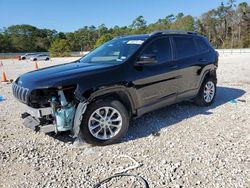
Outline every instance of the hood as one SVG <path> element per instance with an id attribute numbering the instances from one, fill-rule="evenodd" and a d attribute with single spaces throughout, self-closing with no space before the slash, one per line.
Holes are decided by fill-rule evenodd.
<path id="1" fill-rule="evenodd" d="M 106 70 L 110 68 L 115 66 L 114 64 L 102 63 L 86 63 L 72 62 L 74 63 L 69 63 L 45 68 L 30 72 L 24 74 L 19 77 L 16 81 L 17 84 L 29 89 L 36 87 L 44 88 L 56 86 L 60 86 L 62 84 L 75 84 L 77 80 L 87 75 L 94 74 L 105 71 Z"/>

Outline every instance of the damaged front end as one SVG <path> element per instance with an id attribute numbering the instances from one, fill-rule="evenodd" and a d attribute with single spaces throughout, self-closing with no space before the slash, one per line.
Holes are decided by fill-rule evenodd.
<path id="1" fill-rule="evenodd" d="M 46 133 L 52 132 L 59 133 L 57 132 L 71 131 L 73 137 L 77 137 L 78 135 L 82 118 L 82 114 L 85 112 L 87 104 L 86 102 L 80 102 L 75 99 L 74 95 L 75 87 L 71 86 L 73 87 L 68 87 L 64 88 L 60 87 L 53 89 L 41 89 L 32 91 L 29 96 L 28 108 L 26 112 L 22 114 L 23 123 L 26 127 L 30 128 L 35 131 L 38 131 Z"/>

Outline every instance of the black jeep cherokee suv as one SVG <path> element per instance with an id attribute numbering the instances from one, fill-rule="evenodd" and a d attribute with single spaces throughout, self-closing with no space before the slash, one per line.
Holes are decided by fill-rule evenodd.
<path id="1" fill-rule="evenodd" d="M 185 100 L 192 100 L 197 104 L 201 106 L 208 106 L 213 102 L 215 97 L 217 80 L 216 73 L 218 62 L 218 54 L 211 46 L 206 38 L 193 32 L 183 31 L 168 31 L 158 31 L 151 34 L 124 36 L 116 38 L 104 44 L 77 61 L 42 69 L 24 74 L 17 79 L 13 84 L 13 94 L 20 101 L 28 106 L 27 111 L 22 116 L 24 125 L 37 131 L 48 132 L 54 132 L 71 131 L 74 137 L 79 136 L 88 143 L 95 145 L 105 145 L 115 143 L 122 137 L 129 127 L 129 122 L 132 117 L 137 117 L 156 109 Z"/>

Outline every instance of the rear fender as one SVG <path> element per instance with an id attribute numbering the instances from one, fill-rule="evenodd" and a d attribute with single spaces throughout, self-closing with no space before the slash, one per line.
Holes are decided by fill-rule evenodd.
<path id="1" fill-rule="evenodd" d="M 202 70 L 200 74 L 201 75 L 198 82 L 197 88 L 200 88 L 202 84 L 206 77 L 213 77 L 217 83 L 217 77 L 216 72 L 217 68 L 214 64 L 210 64 L 210 65 L 205 66 Z"/>

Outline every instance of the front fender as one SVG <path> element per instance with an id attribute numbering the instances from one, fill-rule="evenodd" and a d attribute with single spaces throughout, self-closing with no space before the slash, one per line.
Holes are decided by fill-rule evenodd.
<path id="1" fill-rule="evenodd" d="M 127 103 L 123 105 L 129 105 L 129 108 L 131 108 L 133 114 L 134 113 L 136 112 L 136 106 L 137 102 L 135 96 L 133 88 L 128 87 L 125 85 L 114 85 L 112 86 L 103 86 L 98 88 L 94 88 L 86 89 L 85 90 L 81 92 L 81 90 L 76 90 L 75 95 L 76 93 L 76 97 L 80 102 L 86 101 L 89 103 L 98 98 L 115 95 L 116 96 L 120 96 L 118 97 L 122 100 L 121 102 Z"/>

